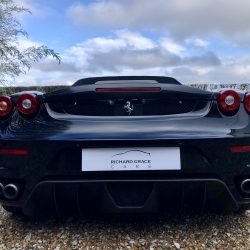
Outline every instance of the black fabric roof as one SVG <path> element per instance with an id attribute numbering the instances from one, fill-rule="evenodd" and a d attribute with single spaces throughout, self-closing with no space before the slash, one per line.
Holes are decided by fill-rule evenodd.
<path id="1" fill-rule="evenodd" d="M 159 83 L 167 83 L 180 85 L 181 83 L 179 82 L 175 79 L 170 77 L 156 76 L 109 76 L 107 77 L 94 77 L 81 79 L 75 82 L 72 86 L 77 86 L 93 84 L 100 81 L 109 81 L 124 80 L 128 81 L 139 80 L 153 80 Z"/>

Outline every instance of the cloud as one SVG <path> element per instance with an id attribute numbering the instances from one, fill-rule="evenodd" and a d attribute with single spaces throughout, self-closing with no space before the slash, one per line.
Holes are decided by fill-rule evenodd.
<path id="1" fill-rule="evenodd" d="M 107 38 L 103 37 L 90 39 L 73 47 L 67 51 L 69 56 L 74 58 L 83 69 L 92 72 L 101 72 L 106 70 L 119 73 L 123 68 L 141 69 L 145 69 L 161 67 L 166 67 L 186 65 L 196 65 L 197 67 L 210 66 L 218 66 L 220 62 L 219 58 L 212 52 L 208 51 L 198 56 L 191 56 L 186 53 L 186 48 L 165 37 L 161 37 L 157 42 L 155 42 L 149 38 L 145 37 L 138 33 L 125 30 L 119 30 L 112 33 L 114 34 L 113 38 Z"/>
<path id="2" fill-rule="evenodd" d="M 203 39 L 196 38 L 194 39 L 187 39 L 184 41 L 188 44 L 190 44 L 197 47 L 207 47 L 209 44 L 209 42 Z"/>
<path id="3" fill-rule="evenodd" d="M 52 75 L 39 77 L 39 71 L 38 71 L 33 68 L 29 73 L 29 74 L 24 75 L 14 82 L 13 86 L 43 86 L 62 85 L 72 85 L 76 80 L 80 79 L 79 75 L 70 74 L 64 75 L 65 74 L 57 75 Z"/>
<path id="4" fill-rule="evenodd" d="M 28 48 L 29 47 L 35 46 L 39 46 L 43 45 L 39 42 L 28 39 L 25 37 L 20 37 L 18 41 L 18 49 L 22 50 L 21 51 Z"/>
<path id="5" fill-rule="evenodd" d="M 38 69 L 43 72 L 49 73 L 50 72 L 62 72 L 66 73 L 71 72 L 80 72 L 79 68 L 77 68 L 75 64 L 72 62 L 63 61 L 59 64 L 54 60 L 51 59 L 46 61 L 41 61 L 37 63 L 32 63 L 32 68 Z"/>
<path id="6" fill-rule="evenodd" d="M 57 62 L 51 59 L 42 61 L 36 64 L 32 64 L 31 70 L 25 75 L 20 77 L 13 85 L 56 85 L 71 84 L 77 80 L 85 77 L 115 75 L 158 75 L 171 76 L 183 83 L 241 83 L 249 82 L 250 78 L 250 55 L 226 56 L 219 56 L 213 51 L 207 49 L 207 46 L 203 46 L 195 53 L 191 53 L 190 46 L 192 47 L 194 43 L 178 43 L 166 36 L 159 37 L 154 40 L 140 33 L 122 29 L 113 31 L 112 34 L 106 37 L 98 37 L 86 40 L 66 50 L 62 55 L 62 64 L 57 66 Z"/>
<path id="7" fill-rule="evenodd" d="M 249 28 L 250 18 L 249 12 L 250 6 L 250 1 L 242 0 L 223 0 L 219 1 L 215 0 L 194 0 L 190 1 L 176 0 L 171 0 L 167 1 L 161 0 L 139 0 L 135 1 L 131 0 L 122 0 L 118 1 L 112 0 L 101 0 L 94 2 L 85 4 L 81 3 L 71 5 L 67 10 L 67 16 L 77 25 L 84 27 L 107 27 L 110 29 L 120 29 L 120 28 L 153 30 L 162 33 L 169 34 L 174 38 L 183 40 L 192 37 L 211 36 L 224 37 L 233 39 L 237 42 L 243 43 L 247 38 L 249 42 L 250 32 Z M 197 40 L 193 42 L 198 46 L 204 46 L 203 40 Z"/>
<path id="8" fill-rule="evenodd" d="M 46 60 L 32 65 L 29 75 L 40 75 L 45 72 L 52 75 L 51 79 L 43 81 L 36 76 L 36 85 L 41 84 L 54 82 L 54 78 L 67 80 L 61 75 L 69 75 L 73 76 L 78 75 L 82 77 L 94 75 L 103 75 L 107 74 L 112 75 L 130 74 L 131 75 L 138 74 L 149 75 L 147 74 L 162 75 L 167 70 L 170 72 L 169 68 L 176 67 L 196 67 L 198 68 L 219 66 L 220 60 L 211 52 L 206 52 L 198 56 L 192 56 L 185 54 L 186 49 L 182 46 L 165 37 L 159 38 L 158 42 L 154 42 L 153 40 L 138 33 L 125 30 L 118 30 L 113 32 L 113 37 L 102 37 L 89 39 L 67 50 L 62 59 L 62 64 L 58 65 L 52 60 Z M 35 81 L 26 76 L 26 81 Z"/>
<path id="9" fill-rule="evenodd" d="M 126 30 L 118 30 L 114 32 L 116 35 L 120 40 L 125 42 L 127 48 L 128 46 L 130 49 L 147 50 L 154 49 L 156 46 L 156 44 L 150 39 L 142 36 L 140 33 L 136 32 L 132 32 L 128 30 L 124 29 Z"/>
<path id="10" fill-rule="evenodd" d="M 208 51 L 198 56 L 192 56 L 184 58 L 182 62 L 187 65 L 192 66 L 197 66 L 199 65 L 200 67 L 209 66 L 219 66 L 221 63 L 220 59 L 211 51 Z"/>
<path id="11" fill-rule="evenodd" d="M 181 56 L 186 49 L 184 47 L 177 44 L 172 41 L 171 39 L 167 38 L 161 38 L 160 41 L 160 46 L 162 47 L 171 53 Z"/>
<path id="12" fill-rule="evenodd" d="M 142 36 L 140 33 L 136 32 L 132 32 L 128 30 L 117 30 L 113 32 L 116 37 L 115 39 L 113 38 L 107 38 L 101 37 L 90 39 L 82 43 L 77 44 L 77 46 L 83 47 L 85 52 L 86 50 L 91 51 L 99 50 L 104 52 L 105 53 L 115 49 L 120 49 L 141 50 L 147 50 L 152 49 L 156 47 L 156 44 L 150 39 Z"/>
<path id="13" fill-rule="evenodd" d="M 126 9 L 123 8 L 126 6 L 124 6 L 119 3 L 108 1 L 97 1 L 99 2 L 90 3 L 90 4 L 86 6 L 80 3 L 74 4 L 67 9 L 67 14 L 77 25 L 85 24 L 87 19 L 90 18 L 90 15 L 94 15 L 91 19 L 93 25 L 99 25 L 101 21 L 102 25 L 109 25 L 114 22 L 116 21 L 120 22 L 122 17 L 124 18 L 125 12 L 126 14 Z"/>
<path id="14" fill-rule="evenodd" d="M 32 0 L 19 0 L 14 3 L 19 7 L 23 7 L 31 11 L 32 15 L 33 15 L 39 18 L 44 18 L 53 15 L 57 15 L 56 11 L 48 7 L 45 7 L 40 4 L 36 3 Z M 22 12 L 21 14 L 17 14 L 18 16 L 18 18 L 20 18 L 22 22 L 26 22 L 25 17 L 30 14 L 26 12 Z"/>

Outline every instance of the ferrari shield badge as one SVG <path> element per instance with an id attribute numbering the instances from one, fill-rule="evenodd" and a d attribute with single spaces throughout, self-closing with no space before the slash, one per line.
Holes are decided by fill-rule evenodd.
<path id="1" fill-rule="evenodd" d="M 125 111 L 129 114 L 127 115 L 130 115 L 134 108 L 134 107 L 129 100 L 128 102 L 127 100 L 126 105 L 124 105 L 124 107 Z"/>

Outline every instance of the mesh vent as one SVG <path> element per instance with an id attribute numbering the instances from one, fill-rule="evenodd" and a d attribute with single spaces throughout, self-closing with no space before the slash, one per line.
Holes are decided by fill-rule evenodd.
<path id="1" fill-rule="evenodd" d="M 92 101 L 88 102 L 77 102 L 73 103 L 67 102 L 61 103 L 63 108 L 66 113 L 75 115 L 90 116 L 113 116 L 114 114 L 114 105 L 110 105 L 109 102 L 105 102 L 97 101 L 94 102 Z"/>
<path id="2" fill-rule="evenodd" d="M 148 115 L 162 115 L 179 114 L 191 112 L 194 108 L 195 104 L 195 101 L 178 101 L 172 100 L 174 101 L 162 100 L 154 100 L 150 101 L 147 101 L 143 106 L 143 115 L 147 116 Z"/>
<path id="3" fill-rule="evenodd" d="M 195 108 L 196 101 L 190 100 L 151 100 L 135 101 L 131 100 L 131 107 L 133 104 L 133 110 L 129 116 L 143 116 L 160 115 L 164 115 L 181 114 L 190 112 Z M 111 103 L 108 101 L 86 101 L 84 102 L 65 102 L 61 103 L 63 109 L 66 113 L 74 115 L 87 116 L 127 116 L 128 114 L 124 108 L 126 101 L 116 101 L 115 103 Z"/>

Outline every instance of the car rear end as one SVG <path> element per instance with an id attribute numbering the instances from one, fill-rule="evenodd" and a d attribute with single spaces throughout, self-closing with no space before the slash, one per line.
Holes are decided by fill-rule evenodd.
<path id="1" fill-rule="evenodd" d="M 180 212 L 186 205 L 200 213 L 204 208 L 220 212 L 235 212 L 248 204 L 250 196 L 249 121 L 249 94 L 224 89 L 215 93 L 184 86 L 171 78 L 151 78 L 119 77 L 117 78 L 98 78 L 79 81 L 71 87 L 45 94 L 34 92 L 19 93 L 0 100 L 0 110 L 6 106 L 3 102 L 7 103 L 9 113 L 2 115 L 1 122 L 0 172 L 1 204 L 20 207 L 24 213 L 32 216 L 50 213 L 65 215 L 83 214 L 97 210 L 103 212 L 154 212 L 171 208 Z"/>

